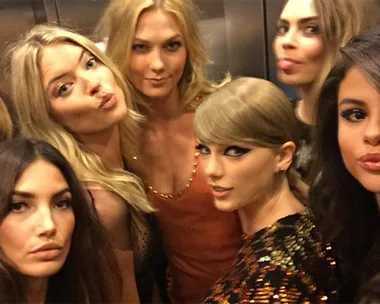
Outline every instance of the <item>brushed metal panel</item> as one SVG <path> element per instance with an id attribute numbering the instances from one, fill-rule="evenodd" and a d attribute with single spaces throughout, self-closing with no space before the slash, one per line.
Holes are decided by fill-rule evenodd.
<path id="1" fill-rule="evenodd" d="M 228 63 L 229 69 L 232 75 L 241 76 L 246 76 L 266 78 L 267 75 L 266 70 L 265 40 L 264 11 L 263 0 L 225 0 L 225 13 L 227 34 L 228 56 Z"/>
<path id="2" fill-rule="evenodd" d="M 109 0 L 56 0 L 56 8 L 58 13 L 59 21 L 61 26 L 70 28 L 79 32 L 84 35 L 88 36 L 92 35 L 97 23 L 99 20 L 104 9 L 109 2 Z"/>

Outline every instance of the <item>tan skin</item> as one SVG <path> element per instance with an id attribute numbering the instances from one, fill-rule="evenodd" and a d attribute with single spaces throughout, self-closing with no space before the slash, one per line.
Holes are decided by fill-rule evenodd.
<path id="1" fill-rule="evenodd" d="M 177 85 L 182 76 L 187 56 L 184 39 L 173 15 L 159 10 L 151 10 L 140 15 L 136 30 L 130 66 L 131 80 L 138 90 L 145 95 L 145 100 L 153 110 L 154 114 L 149 116 L 149 124 L 143 135 L 141 162 L 149 168 L 148 184 L 161 193 L 177 193 L 183 191 L 191 176 L 194 159 L 196 140 L 193 128 L 193 113 L 185 113 L 179 102 L 179 93 Z M 168 79 L 158 84 L 148 79 L 153 78 L 163 78 Z"/>

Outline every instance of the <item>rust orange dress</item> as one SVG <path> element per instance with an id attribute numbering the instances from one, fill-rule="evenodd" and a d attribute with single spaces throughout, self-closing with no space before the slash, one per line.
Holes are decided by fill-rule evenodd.
<path id="1" fill-rule="evenodd" d="M 241 229 L 240 222 L 237 214 L 232 212 L 221 212 L 214 207 L 213 198 L 203 172 L 197 170 L 194 174 L 191 185 L 179 196 L 168 198 L 150 192 L 149 196 L 154 205 L 158 209 L 156 216 L 161 233 L 169 265 L 167 270 L 168 288 L 168 294 L 172 303 L 199 303 L 217 279 L 222 276 L 231 266 L 240 246 Z"/>

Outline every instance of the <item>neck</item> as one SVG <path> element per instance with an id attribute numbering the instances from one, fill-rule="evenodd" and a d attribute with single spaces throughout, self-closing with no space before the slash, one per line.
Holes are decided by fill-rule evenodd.
<path id="1" fill-rule="evenodd" d="M 286 178 L 284 178 L 280 185 L 275 185 L 274 190 L 279 186 L 279 190 L 276 191 L 249 204 L 238 210 L 243 232 L 247 234 L 251 235 L 262 229 L 271 225 L 280 219 L 289 215 L 301 212 L 305 208 L 294 196 L 290 189 Z"/>
<path id="2" fill-rule="evenodd" d="M 315 106 L 312 101 L 308 97 L 310 93 L 312 88 L 312 84 L 308 84 L 298 88 L 299 95 L 301 98 L 296 109 L 296 114 L 299 120 L 307 124 L 313 125 L 314 119 L 315 110 Z"/>
<path id="3" fill-rule="evenodd" d="M 121 149 L 119 126 L 115 126 L 103 132 L 91 134 L 92 135 L 81 136 L 80 140 L 84 145 L 85 147 L 89 149 L 95 153 L 101 158 L 104 163 L 113 168 L 123 169 L 124 167 Z"/>
<path id="4" fill-rule="evenodd" d="M 32 277 L 34 278 L 28 278 L 27 281 L 27 293 L 28 303 L 31 304 L 41 304 L 45 303 L 46 299 L 47 290 L 48 282 L 48 278 L 38 278 Z"/>
<path id="5" fill-rule="evenodd" d="M 156 99 L 146 98 L 145 101 L 149 106 L 149 108 L 153 110 L 151 113 L 143 113 L 149 116 L 149 121 L 153 122 L 157 121 L 166 120 L 164 121 L 177 119 L 183 112 L 183 108 L 179 102 L 179 90 L 177 89 L 172 91 L 169 95 L 165 97 L 160 99 Z"/>

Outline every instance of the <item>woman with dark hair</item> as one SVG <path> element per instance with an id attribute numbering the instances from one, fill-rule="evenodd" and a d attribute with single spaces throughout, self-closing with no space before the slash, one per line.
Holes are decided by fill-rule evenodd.
<path id="1" fill-rule="evenodd" d="M 311 190 L 310 197 L 312 207 L 320 225 L 328 241 L 332 242 L 335 249 L 343 280 L 339 295 L 342 302 L 350 302 L 354 301 L 361 282 L 366 281 L 380 270 L 380 264 L 376 260 L 380 252 L 376 247 L 379 227 L 380 183 L 380 60 L 379 52 L 380 46 L 380 27 L 357 36 L 345 47 L 341 49 L 341 57 L 329 75 L 322 90 L 317 108 L 316 133 L 316 152 L 321 172 Z"/>
<path id="2" fill-rule="evenodd" d="M 120 293 L 120 281 L 116 261 L 112 255 L 102 229 L 88 201 L 88 197 L 75 174 L 63 156 L 54 148 L 45 142 L 20 138 L 0 145 L 0 303 L 115 303 Z"/>

